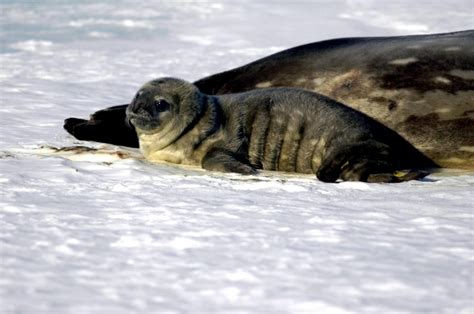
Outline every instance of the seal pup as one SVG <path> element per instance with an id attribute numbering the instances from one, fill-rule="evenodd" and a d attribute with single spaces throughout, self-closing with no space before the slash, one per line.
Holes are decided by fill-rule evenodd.
<path id="1" fill-rule="evenodd" d="M 198 80 L 194 83 L 204 94 L 227 94 L 269 87 L 295 87 L 307 89 L 330 97 L 368 115 L 400 134 L 419 150 L 443 167 L 474 169 L 474 56 L 474 30 L 440 34 L 407 36 L 351 38 L 332 39 L 300 46 L 277 53 L 243 66 Z M 138 143 L 134 130 L 127 128 L 122 118 L 125 114 L 126 105 L 96 112 L 89 121 L 80 119 L 66 120 L 65 128 L 78 139 L 99 141 L 128 146 L 137 147 Z M 109 128 L 117 128 L 116 133 Z"/>
<path id="2" fill-rule="evenodd" d="M 325 182 L 334 182 L 339 179 L 354 181 L 383 182 L 397 182 L 420 178 L 428 173 L 420 171 L 413 171 L 401 177 L 392 174 L 398 169 L 422 169 L 436 167 L 436 164 L 419 152 L 399 135 L 367 116 L 329 98 L 309 91 L 287 88 L 274 88 L 217 96 L 203 94 L 194 84 L 175 78 L 161 78 L 145 83 L 126 110 L 127 122 L 133 125 L 138 135 L 140 150 L 148 161 L 165 161 L 178 164 L 196 165 L 208 170 L 254 174 L 258 169 L 305 173 L 315 173 L 318 179 Z"/>

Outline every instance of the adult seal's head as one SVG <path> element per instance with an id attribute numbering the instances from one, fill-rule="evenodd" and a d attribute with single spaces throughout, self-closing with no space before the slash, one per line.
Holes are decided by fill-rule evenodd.
<path id="1" fill-rule="evenodd" d="M 154 150 L 159 150 L 173 142 L 200 116 L 204 109 L 205 103 L 205 96 L 191 83 L 175 78 L 160 78 L 147 83 L 139 90 L 126 110 L 126 118 L 128 122 L 134 126 L 141 141 L 141 149 L 146 148 L 146 143 L 150 143 Z"/>

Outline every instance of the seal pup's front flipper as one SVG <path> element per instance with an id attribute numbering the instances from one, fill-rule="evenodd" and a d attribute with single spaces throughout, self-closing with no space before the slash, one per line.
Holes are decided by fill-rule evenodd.
<path id="1" fill-rule="evenodd" d="M 213 148 L 205 156 L 202 161 L 202 168 L 213 171 L 226 172 L 233 172 L 248 175 L 256 174 L 257 173 L 256 169 L 252 167 L 246 159 L 228 150 L 224 149 L 217 148 Z"/>

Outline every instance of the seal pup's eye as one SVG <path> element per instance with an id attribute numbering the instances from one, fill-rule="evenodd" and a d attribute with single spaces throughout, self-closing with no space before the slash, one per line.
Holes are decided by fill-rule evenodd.
<path id="1" fill-rule="evenodd" d="M 170 104 L 166 101 L 162 99 L 155 101 L 155 105 L 156 111 L 161 112 L 166 111 L 170 109 Z"/>

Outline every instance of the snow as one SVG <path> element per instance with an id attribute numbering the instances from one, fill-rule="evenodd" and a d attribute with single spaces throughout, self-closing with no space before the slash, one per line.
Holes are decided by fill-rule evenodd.
<path id="1" fill-rule="evenodd" d="M 288 47 L 329 38 L 443 32 L 473 28 L 473 1 L 290 1 L 144 1 L 63 1 L 57 0 L 27 1 L 0 1 L 0 114 L 2 122 L 0 126 L 0 313 L 143 313 L 160 312 L 317 313 L 470 313 L 474 312 L 473 173 L 452 170 L 432 175 L 421 181 L 390 185 L 356 183 L 324 184 L 312 177 L 267 172 L 248 177 L 231 174 L 222 174 L 164 164 L 152 165 L 140 158 L 138 151 L 76 140 L 62 130 L 62 120 L 69 116 L 84 117 L 97 109 L 128 102 L 140 86 L 149 79 L 167 75 L 192 80 L 249 62 Z M 49 148 L 79 145 L 100 149 L 80 154 Z"/>

